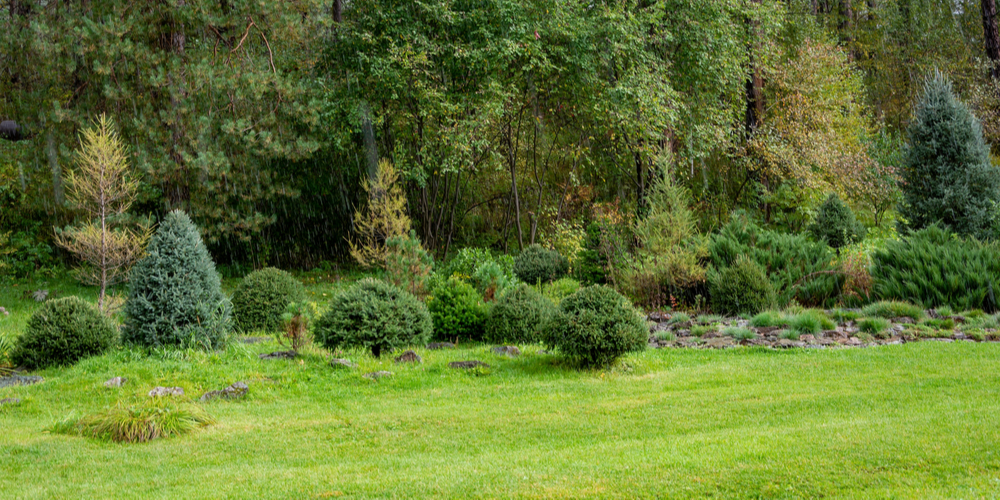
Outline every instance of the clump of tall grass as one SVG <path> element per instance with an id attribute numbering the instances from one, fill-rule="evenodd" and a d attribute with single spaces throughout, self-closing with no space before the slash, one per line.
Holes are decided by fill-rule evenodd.
<path id="1" fill-rule="evenodd" d="M 103 411 L 77 419 L 70 417 L 52 427 L 51 432 L 109 440 L 115 442 L 138 443 L 185 434 L 197 429 L 214 423 L 214 419 L 198 406 L 188 403 L 178 403 L 165 398 L 152 398 L 139 403 L 129 404 L 120 403 Z"/>
<path id="2" fill-rule="evenodd" d="M 923 310 L 918 306 L 906 302 L 891 300 L 893 301 L 881 301 L 870 304 L 862 309 L 863 316 L 876 317 L 890 319 L 901 317 L 908 317 L 919 321 L 923 316 Z"/>

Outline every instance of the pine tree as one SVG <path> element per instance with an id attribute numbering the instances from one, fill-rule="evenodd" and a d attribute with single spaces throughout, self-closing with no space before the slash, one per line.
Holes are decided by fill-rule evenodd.
<path id="1" fill-rule="evenodd" d="M 908 130 L 909 140 L 903 172 L 903 203 L 900 211 L 912 230 L 924 228 L 936 222 L 959 234 L 987 237 L 991 225 L 993 205 L 1000 197 L 1000 182 L 997 171 L 990 162 L 988 146 L 984 140 L 980 123 L 963 103 L 955 97 L 950 82 L 939 72 L 925 82 L 924 92 Z"/>
<path id="2" fill-rule="evenodd" d="M 186 213 L 176 210 L 167 215 L 150 242 L 146 257 L 133 268 L 130 280 L 129 297 L 125 307 L 125 326 L 122 338 L 126 342 L 149 346 L 171 345 L 216 348 L 223 346 L 230 328 L 231 303 L 222 292 L 219 275 L 196 227 Z"/>
<path id="3" fill-rule="evenodd" d="M 836 194 L 831 194 L 821 206 L 815 222 L 809 229 L 816 239 L 825 242 L 831 247 L 838 250 L 842 247 L 864 239 L 867 229 L 857 221 L 855 215 L 851 209 L 844 204 Z"/>

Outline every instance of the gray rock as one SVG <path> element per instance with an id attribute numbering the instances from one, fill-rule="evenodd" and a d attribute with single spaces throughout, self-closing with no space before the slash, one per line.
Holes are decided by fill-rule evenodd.
<path id="1" fill-rule="evenodd" d="M 427 344 L 426 348 L 430 350 L 449 349 L 454 349 L 456 348 L 455 344 L 448 342 L 436 342 L 434 343 Z"/>
<path id="2" fill-rule="evenodd" d="M 664 322 L 668 321 L 672 316 L 662 311 L 655 311 L 647 314 L 647 320 L 652 321 L 657 323 Z"/>
<path id="3" fill-rule="evenodd" d="M 127 382 L 127 378 L 119 377 L 115 377 L 108 380 L 103 385 L 108 388 L 115 388 L 120 387 Z"/>
<path id="4" fill-rule="evenodd" d="M 422 358 L 412 350 L 407 350 L 402 354 L 394 359 L 395 363 L 422 363 Z"/>
<path id="5" fill-rule="evenodd" d="M 4 387 L 22 385 L 31 385 L 43 382 L 43 378 L 39 376 L 31 376 L 12 375 L 5 377 L 0 377 L 0 388 Z"/>
<path id="6" fill-rule="evenodd" d="M 148 393 L 150 397 L 173 396 L 177 396 L 184 395 L 184 390 L 180 387 L 167 387 L 157 386 Z"/>
<path id="7" fill-rule="evenodd" d="M 329 365 L 335 368 L 348 368 L 350 369 L 357 368 L 357 364 L 354 363 L 347 359 L 335 358 L 330 360 Z"/>
<path id="8" fill-rule="evenodd" d="M 7 398 L 0 400 L 0 406 L 11 405 L 11 406 L 20 404 L 21 400 L 18 398 Z"/>
<path id="9" fill-rule="evenodd" d="M 468 369 L 475 368 L 481 366 L 485 368 L 490 368 L 490 365 L 480 361 L 476 360 L 469 361 L 459 361 L 451 362 L 447 365 L 451 368 L 460 369 Z"/>
<path id="10" fill-rule="evenodd" d="M 735 342 L 733 338 L 727 336 L 723 337 L 719 337 L 709 338 L 705 343 L 705 347 L 712 348 L 726 348 L 735 346 Z"/>
<path id="11" fill-rule="evenodd" d="M 257 336 L 253 336 L 249 337 L 240 338 L 240 342 L 247 344 L 254 344 L 266 342 L 271 341 L 273 337 Z"/>
<path id="12" fill-rule="evenodd" d="M 280 351 L 269 353 L 259 355 L 259 359 L 265 360 L 276 359 L 294 359 L 297 355 L 296 351 L 291 350 L 287 351 Z"/>
<path id="13" fill-rule="evenodd" d="M 241 381 L 234 383 L 227 387 L 221 390 L 210 391 L 201 396 L 200 401 L 210 401 L 217 398 L 230 399 L 236 399 L 244 397 L 247 393 L 249 388 L 247 384 Z"/>
<path id="14" fill-rule="evenodd" d="M 7 316 L 9 315 L 9 313 L 4 307 L 0 306 L 0 314 L 4 314 L 2 315 Z"/>
<path id="15" fill-rule="evenodd" d="M 915 324 L 915 322 L 912 318 L 908 317 L 898 317 L 892 319 L 893 324 L 894 323 L 903 324 Z"/>
<path id="16" fill-rule="evenodd" d="M 520 356 L 521 352 L 518 347 L 514 346 L 499 346 L 491 348 L 491 351 L 495 354 L 511 357 Z"/>
<path id="17" fill-rule="evenodd" d="M 367 378 L 372 380 L 376 380 L 387 377 L 392 377 L 394 374 L 388 371 L 378 371 L 369 373 L 363 375 L 364 378 Z"/>

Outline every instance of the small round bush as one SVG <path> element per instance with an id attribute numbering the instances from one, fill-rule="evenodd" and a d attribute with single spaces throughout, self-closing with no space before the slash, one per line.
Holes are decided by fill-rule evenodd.
<path id="1" fill-rule="evenodd" d="M 555 306 L 532 287 L 522 283 L 506 293 L 492 305 L 486 324 L 485 340 L 492 343 L 515 344 L 534 343 L 540 340 L 540 332 L 555 310 Z"/>
<path id="2" fill-rule="evenodd" d="M 488 308 L 482 297 L 473 286 L 453 276 L 434 289 L 428 302 L 428 306 L 434 326 L 434 334 L 436 338 L 450 340 L 460 337 L 475 340 L 481 340 L 488 312 Z"/>
<path id="3" fill-rule="evenodd" d="M 397 287 L 375 279 L 365 278 L 332 299 L 328 310 L 315 323 L 315 340 L 328 349 L 359 347 L 369 349 L 374 357 L 380 357 L 382 353 L 404 347 L 425 344 L 431 337 L 433 323 L 427 306 L 413 295 Z"/>
<path id="4" fill-rule="evenodd" d="M 47 301 L 29 319 L 25 333 L 16 342 L 10 357 L 15 366 L 23 366 L 33 369 L 59 365 L 70 365 L 81 359 L 100 354 L 116 343 L 118 336 L 116 326 L 94 306 L 74 296 Z"/>
<path id="5" fill-rule="evenodd" d="M 733 265 L 725 268 L 720 272 L 713 270 L 709 275 L 711 303 L 713 311 L 722 314 L 737 315 L 743 313 L 754 314 L 772 307 L 776 301 L 776 294 L 773 286 L 759 264 L 754 261 L 743 256 L 739 256 Z"/>
<path id="6" fill-rule="evenodd" d="M 648 329 L 643 319 L 626 298 L 611 288 L 600 285 L 594 285 L 580 290 L 564 299 L 554 317 L 547 324 L 544 335 L 546 344 L 584 366 L 607 366 L 627 352 L 639 351 L 645 348 L 648 338 Z"/>
<path id="7" fill-rule="evenodd" d="M 270 267 L 249 274 L 242 280 L 233 293 L 232 301 L 235 324 L 238 329 L 245 332 L 254 331 L 278 331 L 281 327 L 281 317 L 288 304 L 305 301 L 304 286 L 288 272 Z"/>
<path id="8" fill-rule="evenodd" d="M 536 244 L 528 247 L 515 259 L 513 271 L 519 279 L 527 284 L 547 283 L 565 276 L 569 269 L 568 260 L 555 251 L 546 249 Z"/>

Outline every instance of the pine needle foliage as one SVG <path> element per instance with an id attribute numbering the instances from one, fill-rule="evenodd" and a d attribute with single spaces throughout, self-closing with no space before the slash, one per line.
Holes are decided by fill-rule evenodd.
<path id="1" fill-rule="evenodd" d="M 754 314 L 774 306 L 776 297 L 773 285 L 768 279 L 760 265 L 746 256 L 739 256 L 733 265 L 719 270 L 712 269 L 709 273 L 709 278 L 712 310 L 717 313 L 734 315 L 743 313 Z"/>
<path id="2" fill-rule="evenodd" d="M 398 348 L 423 345 L 431 339 L 433 323 L 427 306 L 411 294 L 393 285 L 370 278 L 361 280 L 344 292 L 336 296 L 330 303 L 329 308 L 315 323 L 315 340 L 328 349 L 359 347 L 369 349 L 374 357 Z"/>
<path id="3" fill-rule="evenodd" d="M 433 258 L 423 247 L 415 232 L 411 230 L 408 235 L 399 235 L 390 237 L 386 242 L 386 259 L 385 266 L 387 281 L 407 291 L 422 300 L 426 298 L 429 292 L 434 262 Z"/>
<path id="4" fill-rule="evenodd" d="M 595 285 L 581 289 L 563 300 L 553 318 L 546 325 L 543 335 L 546 344 L 585 367 L 600 367 L 609 365 L 626 353 L 640 351 L 647 346 L 648 330 L 643 319 L 626 298 L 611 288 L 601 285 Z"/>
<path id="5" fill-rule="evenodd" d="M 124 308 L 125 316 L 123 338 L 125 342 L 154 347 L 165 346 L 182 346 L 218 349 L 224 346 L 231 328 L 230 319 L 232 304 L 222 291 L 220 278 L 196 226 L 184 212 L 176 210 L 167 215 L 151 240 L 146 255 L 133 269 L 130 277 L 128 299 Z"/>
<path id="6" fill-rule="evenodd" d="M 25 333 L 18 338 L 10 355 L 13 364 L 33 369 L 62 365 L 70 365 L 81 359 L 101 354 L 118 342 L 118 333 L 116 325 L 91 304 L 75 296 L 46 301 L 29 319 Z"/>
<path id="7" fill-rule="evenodd" d="M 367 199 L 366 211 L 355 211 L 354 220 L 355 239 L 349 240 L 350 254 L 363 267 L 380 267 L 385 265 L 387 256 L 386 240 L 398 236 L 405 236 L 410 232 L 411 222 L 407 212 L 407 200 L 399 179 L 399 173 L 390 161 L 384 159 L 379 161 L 377 175 L 361 184 Z"/>
<path id="8" fill-rule="evenodd" d="M 873 294 L 880 299 L 907 301 L 929 308 L 947 305 L 957 309 L 980 309 L 990 312 L 997 311 L 997 296 L 1000 292 L 1000 247 L 972 239 L 961 238 L 947 232 L 935 224 L 899 241 L 889 241 L 884 249 L 876 250 L 872 256 L 871 274 L 874 281 Z"/>
<path id="9" fill-rule="evenodd" d="M 858 222 L 852 210 L 841 201 L 835 193 L 829 196 L 820 207 L 816 220 L 808 229 L 817 240 L 824 242 L 834 249 L 839 249 L 847 245 L 863 240 L 867 230 L 864 226 Z"/>
<path id="10" fill-rule="evenodd" d="M 490 309 L 485 328 L 485 338 L 488 342 L 495 343 L 527 344 L 541 341 L 541 332 L 551 318 L 555 310 L 554 304 L 540 293 L 532 286 L 522 283 L 506 292 L 494 303 Z"/>
<path id="11" fill-rule="evenodd" d="M 1000 174 L 990 161 L 989 148 L 984 139 L 980 123 L 965 105 L 956 98 L 950 82 L 939 71 L 925 82 L 923 93 L 908 129 L 909 141 L 902 175 L 904 199 L 900 211 L 910 229 L 918 230 L 935 223 L 958 234 L 983 238 L 989 236 L 994 205 L 1000 198 Z"/>
<path id="12" fill-rule="evenodd" d="M 68 190 L 67 197 L 70 205 L 86 214 L 86 219 L 82 224 L 56 231 L 55 242 L 78 257 L 85 264 L 76 270 L 78 277 L 85 283 L 99 286 L 98 308 L 106 313 L 106 288 L 127 278 L 128 270 L 142 255 L 151 234 L 149 223 L 141 222 L 135 227 L 118 223 L 128 211 L 136 196 L 139 181 L 129 173 L 128 154 L 111 120 L 102 113 L 91 128 L 85 129 L 82 133 L 76 159 L 77 169 L 69 171 L 67 180 Z"/>
<path id="13" fill-rule="evenodd" d="M 778 306 L 784 307 L 794 300 L 803 305 L 810 306 L 832 305 L 839 297 L 845 278 L 829 247 L 824 244 L 811 241 L 804 235 L 779 233 L 761 228 L 741 214 L 736 216 L 718 233 L 713 235 L 709 247 L 709 260 L 718 273 L 734 264 L 739 256 L 746 256 L 760 265 L 774 287 Z"/>
<path id="14" fill-rule="evenodd" d="M 301 282 L 289 273 L 285 271 L 269 267 L 251 273 L 244 277 L 233 293 L 232 299 L 234 326 L 242 332 L 259 331 L 274 332 L 282 328 L 282 315 L 290 303 L 305 301 L 305 289 Z"/>

